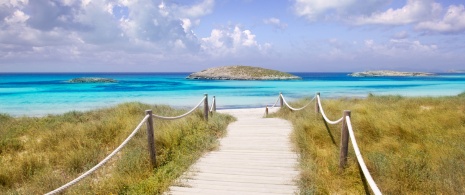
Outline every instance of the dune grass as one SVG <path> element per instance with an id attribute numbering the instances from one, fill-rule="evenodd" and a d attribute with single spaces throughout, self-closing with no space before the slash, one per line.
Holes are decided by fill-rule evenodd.
<path id="1" fill-rule="evenodd" d="M 426 97 L 410 98 L 398 96 L 375 96 L 371 95 L 365 99 L 326 99 L 322 98 L 322 105 L 327 116 L 333 120 L 341 118 L 343 110 L 352 110 L 352 115 L 351 119 L 357 141 L 364 159 L 375 181 L 382 192 L 386 194 L 465 194 L 465 93 L 452 97 Z M 362 194 L 370 190 L 364 184 L 351 143 L 349 143 L 348 167 L 343 170 L 339 170 L 339 153 L 341 124 L 335 125 L 326 124 L 320 115 L 315 114 L 314 106 L 298 112 L 292 112 L 288 109 L 282 109 L 275 115 L 292 121 L 294 126 L 293 139 L 301 156 L 300 164 L 302 169 L 300 184 L 302 194 Z M 305 104 L 310 100 L 301 100 L 290 104 L 297 107 Z"/>
<path id="2" fill-rule="evenodd" d="M 155 106 L 138 103 L 125 103 L 112 108 L 103 109 L 85 112 L 70 112 L 60 115 L 52 115 L 44 117 L 23 117 L 15 118 L 4 114 L 0 115 L 0 194 L 42 194 L 52 190 L 72 180 L 95 165 L 117 147 L 134 129 L 144 117 L 146 109 L 152 109 L 154 114 L 160 115 L 171 116 L 182 114 L 186 110 L 176 110 L 166 106 Z M 217 113 L 205 123 L 202 111 L 197 111 L 185 118 L 173 121 L 165 121 L 154 119 L 155 129 L 155 138 L 157 153 L 157 164 L 155 169 L 151 168 L 147 147 L 146 126 L 145 124 L 125 148 L 104 166 L 89 177 L 67 190 L 66 194 L 160 194 L 199 157 L 206 151 L 214 149 L 217 145 L 217 138 L 222 137 L 228 124 L 235 119 L 230 116 Z"/>

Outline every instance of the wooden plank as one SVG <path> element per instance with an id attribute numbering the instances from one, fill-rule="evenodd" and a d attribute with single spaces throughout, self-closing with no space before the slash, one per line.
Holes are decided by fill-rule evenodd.
<path id="1" fill-rule="evenodd" d="M 239 184 L 235 183 L 219 181 L 215 181 L 189 180 L 191 186 L 186 186 L 182 187 L 174 186 L 170 188 L 172 190 L 187 191 L 190 189 L 179 189 L 182 188 L 195 188 L 199 189 L 222 190 L 227 191 L 244 192 L 248 192 L 276 194 L 291 194 L 295 191 L 298 190 L 297 187 L 289 185 L 281 185 L 259 184 L 255 184 L 243 183 Z M 242 193 L 237 193 L 240 194 Z"/>

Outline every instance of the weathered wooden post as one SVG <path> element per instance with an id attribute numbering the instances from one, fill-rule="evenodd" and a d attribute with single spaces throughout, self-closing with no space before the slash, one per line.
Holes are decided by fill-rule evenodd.
<path id="1" fill-rule="evenodd" d="M 148 147 L 151 163 L 153 168 L 155 168 L 156 164 L 156 152 L 155 145 L 154 134 L 153 121 L 152 110 L 147 110 L 145 111 L 146 115 L 149 115 L 149 117 L 147 120 L 147 133 Z"/>
<path id="2" fill-rule="evenodd" d="M 208 107 L 208 94 L 204 94 L 205 97 L 204 102 L 204 117 L 205 121 L 208 121 L 209 105 Z"/>
<path id="3" fill-rule="evenodd" d="M 342 127 L 341 132 L 341 136 L 340 155 L 340 168 L 342 169 L 346 166 L 347 162 L 348 146 L 349 135 L 348 128 L 346 121 L 346 116 L 351 116 L 351 111 L 347 110 L 346 109 L 343 113 Z"/>
<path id="4" fill-rule="evenodd" d="M 269 112 L 268 106 L 266 106 L 265 113 L 265 117 L 267 117 Z"/>
<path id="5" fill-rule="evenodd" d="M 318 100 L 319 102 L 318 97 L 320 96 L 320 92 L 317 92 L 316 95 L 315 111 L 316 113 L 320 113 L 319 103 Z"/>
<path id="6" fill-rule="evenodd" d="M 283 105 L 283 101 L 284 103 L 282 93 L 281 91 L 279 97 L 280 102 L 280 106 L 282 109 Z"/>
<path id="7" fill-rule="evenodd" d="M 213 112 L 216 112 L 216 98 L 217 97 L 213 96 L 213 101 L 212 112 L 211 113 L 213 117 Z"/>

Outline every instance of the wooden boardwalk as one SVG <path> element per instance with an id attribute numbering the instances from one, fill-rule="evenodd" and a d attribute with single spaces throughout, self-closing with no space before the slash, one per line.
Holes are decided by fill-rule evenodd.
<path id="1" fill-rule="evenodd" d="M 264 108 L 259 109 L 242 109 L 220 110 L 217 112 L 227 113 L 235 116 L 238 120 L 228 126 L 228 133 L 220 142 L 219 150 L 211 152 L 205 155 L 184 174 L 170 189 L 167 193 L 175 195 L 182 194 L 292 194 L 298 194 L 297 182 L 299 173 L 298 168 L 298 156 L 294 151 L 289 136 L 293 126 L 286 120 L 274 118 L 263 118 L 264 112 Z"/>

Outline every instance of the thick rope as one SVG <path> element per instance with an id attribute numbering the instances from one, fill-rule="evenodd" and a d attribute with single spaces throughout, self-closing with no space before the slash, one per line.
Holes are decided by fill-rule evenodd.
<path id="1" fill-rule="evenodd" d="M 213 112 L 213 110 L 215 103 L 216 99 L 214 97 L 210 108 L 210 112 Z"/>
<path id="2" fill-rule="evenodd" d="M 310 105 L 316 97 L 316 95 L 312 100 L 311 99 L 309 103 L 304 106 L 300 108 L 294 108 L 289 105 L 282 94 L 279 95 L 282 97 L 282 98 L 285 105 L 289 108 L 294 111 L 298 111 L 303 109 Z"/>
<path id="3" fill-rule="evenodd" d="M 332 124 L 336 124 L 340 123 L 343 119 L 343 117 L 342 117 L 339 119 L 335 121 L 333 121 L 329 120 L 325 114 L 323 109 L 321 103 L 319 95 L 317 95 L 317 100 L 320 111 L 322 115 L 326 122 Z"/>
<path id="4" fill-rule="evenodd" d="M 143 124 L 150 117 L 147 114 L 144 118 L 134 130 L 118 147 L 104 159 L 95 166 L 77 178 L 62 186 L 46 194 L 47 195 L 55 194 L 60 192 L 75 184 L 89 175 L 105 164 L 108 161 L 117 153 L 131 140 L 141 127 Z"/>
<path id="5" fill-rule="evenodd" d="M 178 116 L 172 117 L 159 116 L 157 115 L 152 114 L 153 116 L 154 117 L 160 119 L 169 120 L 173 120 L 182 118 L 192 113 L 193 112 L 202 104 L 206 97 L 205 97 L 199 102 L 200 103 L 191 110 L 184 114 Z"/>
<path id="6" fill-rule="evenodd" d="M 363 159 L 356 141 L 352 127 L 350 117 L 348 116 L 346 116 L 346 121 L 348 128 L 348 130 L 351 140 L 353 146 L 358 162 L 367 181 L 375 195 L 379 195 L 383 194 L 381 192 L 374 181 L 368 169 L 367 168 L 365 163 Z"/>
<path id="7" fill-rule="evenodd" d="M 270 109 L 274 108 L 276 106 L 280 99 L 280 96 L 278 96 L 278 98 L 271 108 Z"/>

